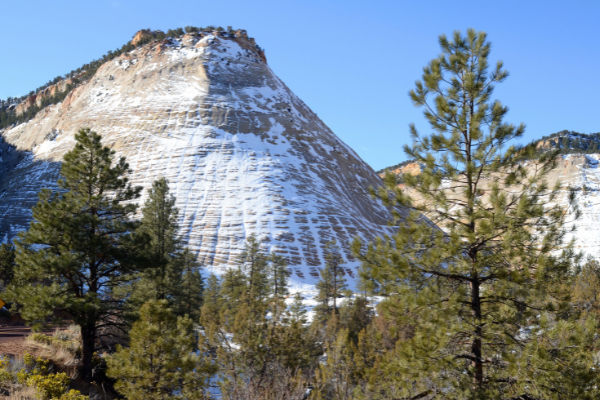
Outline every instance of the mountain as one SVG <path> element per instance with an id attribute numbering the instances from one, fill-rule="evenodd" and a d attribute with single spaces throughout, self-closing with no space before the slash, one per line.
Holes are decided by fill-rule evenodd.
<path id="1" fill-rule="evenodd" d="M 157 39 L 155 33 L 146 30 L 138 33 L 130 51 L 126 51 L 101 65 L 90 79 L 67 89 L 61 102 L 45 106 L 30 121 L 1 130 L 0 151 L 0 240 L 9 240 L 28 226 L 31 216 L 30 208 L 37 202 L 37 192 L 43 187 L 56 187 L 61 157 L 74 146 L 74 135 L 81 127 L 89 127 L 103 136 L 103 143 L 116 151 L 118 156 L 126 156 L 133 171 L 132 182 L 147 189 L 155 179 L 166 176 L 177 199 L 183 238 L 208 270 L 218 272 L 235 263 L 247 236 L 254 233 L 273 250 L 285 256 L 293 273 L 292 278 L 297 284 L 314 283 L 323 264 L 323 247 L 328 242 L 335 239 L 342 247 L 348 273 L 354 277 L 359 263 L 351 255 L 348 244 L 356 236 L 369 240 L 388 231 L 389 210 L 369 198 L 368 187 L 380 185 L 380 178 L 356 153 L 339 139 L 269 68 L 265 54 L 244 30 L 233 32 L 191 32 L 175 38 Z M 21 104 L 10 112 L 27 112 L 27 104 Z M 36 99 L 23 100 L 32 106 Z"/>
<path id="2" fill-rule="evenodd" d="M 568 237 L 576 240 L 575 248 L 591 256 L 596 257 L 600 256 L 600 151 L 600 133 L 585 134 L 567 130 L 563 130 L 532 142 L 540 154 L 551 149 L 560 151 L 561 160 L 557 168 L 548 174 L 548 181 L 551 186 L 559 181 L 564 185 L 565 189 L 570 187 L 576 190 L 576 199 L 581 212 L 581 218 L 568 224 L 576 226 L 577 230 Z M 397 175 L 397 183 L 402 187 L 404 174 L 418 175 L 423 167 L 414 161 L 410 160 L 387 168 L 377 172 L 382 178 L 387 171 Z M 567 207 L 567 190 L 563 190 L 557 201 Z M 533 164 L 529 162 L 524 162 L 524 166 L 533 168 Z M 484 186 L 488 182 L 483 182 Z"/>

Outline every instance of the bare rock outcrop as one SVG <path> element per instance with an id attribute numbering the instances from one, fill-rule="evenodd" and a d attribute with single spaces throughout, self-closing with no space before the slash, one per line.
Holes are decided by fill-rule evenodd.
<path id="1" fill-rule="evenodd" d="M 142 40 L 147 39 L 151 39 L 155 37 L 155 35 L 151 30 L 147 29 L 142 29 L 135 34 L 131 42 L 132 46 L 137 46 Z"/>

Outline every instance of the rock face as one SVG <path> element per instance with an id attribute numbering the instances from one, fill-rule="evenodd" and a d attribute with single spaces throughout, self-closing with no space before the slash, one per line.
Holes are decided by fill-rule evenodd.
<path id="1" fill-rule="evenodd" d="M 600 170 L 599 166 L 600 154 L 573 154 L 563 155 L 561 161 L 556 169 L 551 172 L 548 180 L 551 185 L 560 180 L 565 188 L 570 187 L 576 189 L 576 200 L 581 211 L 581 218 L 568 224 L 575 225 L 577 230 L 568 237 L 576 239 L 575 246 L 576 250 L 581 251 L 590 256 L 597 257 L 600 253 Z M 567 191 L 565 190 L 562 195 L 557 201 L 567 207 Z"/>
<path id="2" fill-rule="evenodd" d="M 73 89 L 62 103 L 42 109 L 33 120 L 3 132 L 0 147 L 7 156 L 0 164 L 0 240 L 10 239 L 27 225 L 40 188 L 53 186 L 58 174 L 61 158 L 74 144 L 74 132 L 86 126 L 103 135 L 103 142 L 127 159 L 133 171 L 132 183 L 148 188 L 155 179 L 166 176 L 177 199 L 183 237 L 205 267 L 216 272 L 236 262 L 247 235 L 255 234 L 273 250 L 285 256 L 297 283 L 314 283 L 323 264 L 323 247 L 328 241 L 336 239 L 343 249 L 348 273 L 355 276 L 357 264 L 349 250 L 349 243 L 354 236 L 370 239 L 387 231 L 386 222 L 390 217 L 389 211 L 369 198 L 367 188 L 381 184 L 379 176 L 346 145 L 271 71 L 262 52 L 244 32 L 224 38 L 216 34 L 186 35 L 179 39 L 152 43 L 104 64 L 90 81 Z"/>
<path id="3" fill-rule="evenodd" d="M 390 172 L 397 175 L 402 174 L 409 174 L 415 176 L 421 174 L 422 170 L 422 165 L 416 162 L 412 162 L 403 166 L 389 171 Z M 385 173 L 380 173 L 379 176 L 383 178 L 385 175 Z"/>
<path id="4" fill-rule="evenodd" d="M 44 102 L 56 95 L 60 92 L 63 92 L 69 88 L 76 84 L 76 79 L 80 77 L 84 74 L 80 74 L 75 76 L 75 80 L 72 78 L 68 78 L 48 87 L 36 94 L 34 94 L 28 97 L 22 102 L 15 107 L 15 112 L 17 116 L 22 114 L 26 112 L 33 106 L 42 107 Z"/>
<path id="5" fill-rule="evenodd" d="M 17 115 L 20 115 L 27 111 L 27 110 L 35 104 L 36 104 L 37 95 L 33 94 L 25 99 L 24 101 L 17 105 L 15 111 Z"/>
<path id="6" fill-rule="evenodd" d="M 570 218 L 569 226 L 576 226 L 576 231 L 569 235 L 567 242 L 572 238 L 576 240 L 575 249 L 597 258 L 600 253 L 600 153 L 592 153 L 588 154 L 568 154 L 562 155 L 557 167 L 548 174 L 546 178 L 550 187 L 561 181 L 563 188 L 556 201 L 567 209 L 568 205 L 568 187 L 576 189 L 576 199 L 581 212 L 581 218 L 575 221 Z M 560 144 L 563 137 L 541 140 L 536 146 L 541 149 L 557 148 Z M 410 163 L 405 166 L 391 171 L 396 174 L 407 173 L 417 175 L 421 171 L 413 167 L 417 163 Z M 486 189 L 491 182 L 484 180 L 481 185 L 485 197 L 489 195 Z M 524 166 L 534 173 L 534 165 L 530 162 L 524 162 Z M 419 194 L 412 189 L 407 190 L 419 202 Z M 403 183 L 397 186 L 404 188 Z M 574 141 L 571 136 L 569 140 Z"/>
<path id="7" fill-rule="evenodd" d="M 154 34 L 150 30 L 144 29 L 139 31 L 138 31 L 134 37 L 133 38 L 131 42 L 133 46 L 137 46 L 138 43 L 144 39 L 149 38 L 153 38 Z"/>

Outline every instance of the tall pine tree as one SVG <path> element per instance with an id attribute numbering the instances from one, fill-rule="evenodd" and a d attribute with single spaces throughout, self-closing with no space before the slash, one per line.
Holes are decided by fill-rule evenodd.
<path id="1" fill-rule="evenodd" d="M 268 272 L 270 284 L 270 291 L 273 297 L 280 298 L 287 296 L 289 294 L 288 287 L 288 282 L 289 272 L 286 260 L 283 256 L 272 252 L 269 257 L 269 263 Z"/>
<path id="2" fill-rule="evenodd" d="M 343 297 L 343 293 L 347 290 L 347 284 L 343 267 L 344 261 L 339 246 L 337 246 L 335 241 L 327 243 L 324 251 L 325 267 L 320 272 L 320 279 L 316 286 L 318 290 L 317 298 L 318 304 L 315 308 L 318 321 L 324 321 L 331 316 L 332 313 L 337 312 L 338 308 L 338 298 Z"/>
<path id="3" fill-rule="evenodd" d="M 178 233 L 178 211 L 175 205 L 175 198 L 170 194 L 168 182 L 164 177 L 153 182 L 152 187 L 148 192 L 148 197 L 143 206 L 141 224 L 137 232 L 147 242 L 145 253 L 148 263 L 148 267 L 141 276 L 140 281 L 136 283 L 133 296 L 140 305 L 151 299 L 158 300 L 169 299 L 172 304 L 172 298 L 181 287 L 181 263 L 173 262 L 177 252 L 181 249 Z"/>
<path id="4" fill-rule="evenodd" d="M 398 327 L 409 326 L 412 334 L 379 364 L 377 374 L 380 385 L 372 390 L 399 398 L 538 399 L 584 399 L 598 397 L 598 385 L 592 357 L 595 322 L 590 319 L 582 326 L 569 319 L 569 289 L 578 255 L 565 243 L 567 212 L 557 201 L 559 187 L 549 188 L 545 178 L 557 164 L 557 152 L 547 152 L 537 159 L 533 145 L 522 149 L 507 146 L 511 140 L 521 138 L 526 127 L 502 122 L 509 109 L 491 98 L 495 85 L 509 77 L 500 61 L 490 71 L 489 64 L 490 45 L 485 33 L 469 29 L 465 37 L 458 31 L 450 39 L 443 35 L 438 39 L 442 53 L 424 68 L 422 81 L 418 81 L 410 96 L 414 104 L 425 109 L 424 114 L 434 132 L 429 136 L 422 136 L 411 126 L 413 145 L 404 147 L 406 154 L 424 166 L 420 179 L 407 175 L 405 183 L 415 194 L 414 198 L 397 186 L 391 173 L 386 176 L 387 187 L 377 193 L 389 205 L 399 204 L 412 210 L 409 220 L 399 224 L 397 233 L 372 243 L 361 256 L 367 277 L 382 279 L 391 290 L 381 309 Z M 444 230 L 433 228 L 424 215 Z M 360 244 L 355 241 L 355 252 L 360 253 Z"/>
<path id="5" fill-rule="evenodd" d="M 264 299 L 270 294 L 270 290 L 268 272 L 268 265 L 269 257 L 265 251 L 262 244 L 255 235 L 250 235 L 246 241 L 244 249 L 239 259 L 238 265 L 240 271 L 246 279 L 249 296 L 255 299 Z"/>
<path id="6" fill-rule="evenodd" d="M 199 318 L 202 301 L 203 282 L 200 272 L 201 267 L 190 250 L 183 247 L 179 235 L 178 210 L 175 206 L 175 198 L 170 192 L 168 182 L 164 177 L 153 182 L 143 207 L 141 224 L 136 233 L 139 241 L 146 244 L 144 253 L 146 262 L 146 267 L 138 279 L 132 286 L 132 292 L 129 298 L 130 305 L 134 310 L 134 317 L 141 305 L 150 300 L 167 300 L 175 312 L 179 315 L 189 314 L 195 321 Z"/>
<path id="7" fill-rule="evenodd" d="M 201 268 L 195 257 L 190 250 L 186 248 L 178 254 L 173 262 L 179 264 L 177 270 L 182 270 L 181 279 L 181 285 L 174 300 L 174 309 L 177 315 L 188 315 L 194 322 L 199 320 L 203 303 L 204 281 L 201 272 Z"/>
<path id="8" fill-rule="evenodd" d="M 192 319 L 185 317 L 177 317 L 169 307 L 166 300 L 150 302 L 142 306 L 140 320 L 134 323 L 131 332 L 130 347 L 126 348 L 119 346 L 115 354 L 107 359 L 108 368 L 107 375 L 116 379 L 115 388 L 129 400 L 162 399 L 208 399 L 209 378 L 216 372 L 216 367 L 207 356 L 203 335 L 199 344 L 200 351 L 196 352 L 197 348 Z"/>
<path id="9" fill-rule="evenodd" d="M 220 313 L 224 302 L 224 298 L 221 292 L 221 283 L 215 274 L 210 274 L 206 281 L 206 286 L 203 292 L 203 305 L 201 311 L 201 315 L 200 322 L 202 326 L 206 327 L 211 324 L 220 324 Z"/>
<path id="10" fill-rule="evenodd" d="M 61 190 L 55 193 L 47 189 L 40 191 L 38 204 L 33 208 L 33 219 L 28 230 L 19 236 L 16 242 L 17 252 L 16 284 L 9 288 L 9 298 L 22 306 L 21 313 L 26 320 L 43 322 L 57 310 L 61 310 L 71 315 L 75 323 L 81 327 L 83 377 L 88 381 L 92 380 L 92 357 L 95 350 L 98 329 L 119 323 L 118 316 L 123 304 L 110 294 L 114 289 L 128 283 L 136 270 L 133 261 L 137 250 L 130 234 L 139 225 L 131 220 L 137 208 L 132 201 L 139 197 L 140 189 L 132 187 L 128 181 L 129 167 L 124 158 L 114 161 L 114 151 L 102 145 L 100 135 L 87 129 L 82 129 L 75 135 L 76 143 L 74 149 L 65 154 L 58 183 Z"/>

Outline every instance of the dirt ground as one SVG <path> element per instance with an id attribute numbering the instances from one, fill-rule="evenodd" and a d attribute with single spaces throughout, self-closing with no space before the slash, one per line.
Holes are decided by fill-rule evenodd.
<path id="1" fill-rule="evenodd" d="M 17 356 L 23 354 L 25 350 L 25 337 L 29 335 L 32 332 L 30 327 L 26 327 L 21 325 L 15 326 L 0 326 L 0 356 Z M 54 330 L 50 330 L 42 332 L 46 334 L 52 334 Z"/>
<path id="2" fill-rule="evenodd" d="M 0 342 L 0 356 L 9 356 L 14 357 L 22 355 L 26 351 L 24 337 L 19 339 L 14 339 L 7 341 Z"/>

